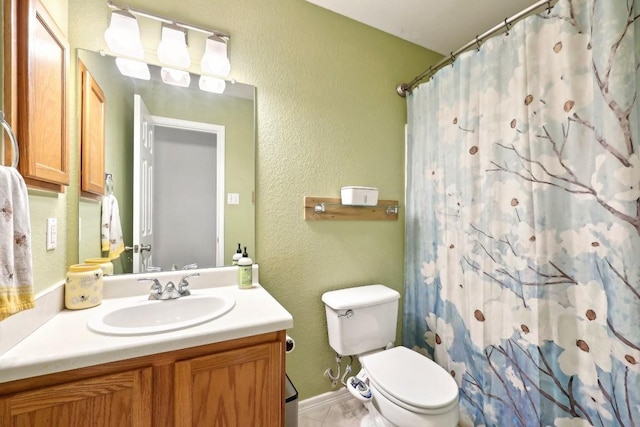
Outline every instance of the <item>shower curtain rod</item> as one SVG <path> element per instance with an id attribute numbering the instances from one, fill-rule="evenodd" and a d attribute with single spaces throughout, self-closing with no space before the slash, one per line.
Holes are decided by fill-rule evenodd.
<path id="1" fill-rule="evenodd" d="M 454 52 L 451 52 L 450 56 L 444 58 L 435 65 L 430 67 L 412 80 L 411 82 L 398 84 L 396 88 L 397 93 L 402 97 L 406 97 L 407 93 L 410 93 L 417 84 L 425 78 L 433 76 L 438 70 L 449 64 L 453 64 L 457 56 L 473 47 L 475 47 L 479 49 L 484 40 L 492 36 L 505 28 L 508 32 L 513 23 L 531 14 L 544 6 L 549 14 L 553 4 L 558 0 L 539 0 L 539 1 L 511 17 L 506 19 L 501 23 L 482 34 L 477 36 L 472 40 L 459 49 Z"/>

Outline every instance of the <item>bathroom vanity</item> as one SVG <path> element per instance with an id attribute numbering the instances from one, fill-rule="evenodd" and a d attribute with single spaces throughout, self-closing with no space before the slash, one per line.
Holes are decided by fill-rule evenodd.
<path id="1" fill-rule="evenodd" d="M 78 311 L 64 310 L 6 353 L 0 356 L 0 425 L 61 426 L 189 426 L 212 425 L 239 426 L 284 426 L 285 330 L 293 326 L 291 315 L 259 284 L 247 290 L 212 279 L 205 273 L 192 282 L 192 295 L 211 294 L 235 298 L 235 306 L 222 316 L 198 325 L 162 333 L 139 335 L 105 335 L 91 331 L 87 326 L 88 321 L 102 312 L 112 310 L 138 297 L 130 295 L 131 289 L 146 290 L 148 285 L 126 283 L 126 275 L 105 282 L 105 299 L 100 307 Z M 170 280 L 170 272 L 157 275 L 163 283 Z M 160 307 L 168 307 L 173 301 L 158 301 Z"/>

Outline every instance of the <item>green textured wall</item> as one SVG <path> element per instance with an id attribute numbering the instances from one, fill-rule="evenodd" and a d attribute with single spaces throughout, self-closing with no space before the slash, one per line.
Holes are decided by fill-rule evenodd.
<path id="1" fill-rule="evenodd" d="M 127 2 L 130 6 L 230 33 L 231 78 L 257 86 L 257 147 L 256 224 L 257 246 L 254 251 L 259 262 L 261 283 L 293 314 L 295 327 L 288 332 L 297 340 L 296 350 L 287 357 L 287 370 L 302 399 L 330 390 L 330 385 L 323 375 L 324 370 L 334 366 L 334 356 L 328 344 L 324 311 L 320 298 L 324 291 L 355 285 L 383 283 L 402 292 L 403 271 L 404 222 L 402 212 L 398 221 L 304 222 L 303 217 L 303 196 L 338 196 L 340 187 L 348 185 L 378 186 L 381 198 L 403 200 L 404 182 L 404 126 L 406 119 L 405 101 L 395 94 L 395 84 L 409 80 L 440 58 L 434 53 L 300 0 L 183 0 L 137 0 Z M 71 45 L 96 51 L 105 47 L 102 35 L 110 17 L 105 0 L 69 0 L 69 32 Z M 69 223 L 73 224 L 77 210 L 69 209 Z"/>

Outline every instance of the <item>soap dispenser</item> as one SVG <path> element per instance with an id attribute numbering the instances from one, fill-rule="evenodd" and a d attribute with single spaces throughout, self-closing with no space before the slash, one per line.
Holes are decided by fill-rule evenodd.
<path id="1" fill-rule="evenodd" d="M 248 255 L 246 247 L 244 247 L 244 253 L 243 251 L 242 256 L 238 261 L 238 285 L 240 289 L 248 289 L 252 287 L 252 260 Z"/>
<path id="2" fill-rule="evenodd" d="M 239 243 L 238 242 L 238 247 L 236 252 L 232 257 L 232 264 L 233 266 L 238 265 L 238 262 L 242 256 L 241 244 Z"/>

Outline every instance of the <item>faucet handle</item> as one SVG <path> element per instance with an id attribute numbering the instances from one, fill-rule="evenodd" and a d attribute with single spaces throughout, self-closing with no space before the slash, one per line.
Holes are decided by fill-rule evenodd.
<path id="1" fill-rule="evenodd" d="M 191 294 L 188 288 L 189 284 L 187 279 L 191 277 L 196 277 L 200 275 L 198 272 L 194 273 L 183 276 L 178 285 L 178 291 L 182 296 L 186 296 Z"/>
<path id="2" fill-rule="evenodd" d="M 139 282 L 146 281 L 152 281 L 154 282 L 152 286 L 151 287 L 151 294 L 149 295 L 149 299 L 159 299 L 162 294 L 162 286 L 157 278 L 139 278 L 138 280 Z"/>

